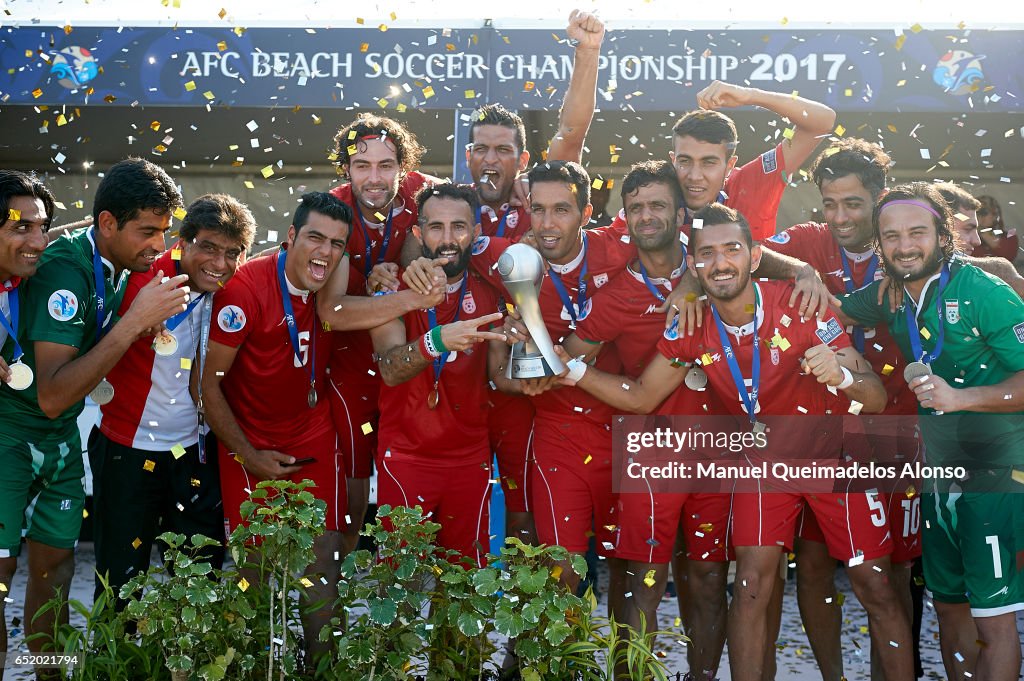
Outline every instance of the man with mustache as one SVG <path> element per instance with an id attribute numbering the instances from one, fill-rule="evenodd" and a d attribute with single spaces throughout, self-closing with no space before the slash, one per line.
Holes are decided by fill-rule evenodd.
<path id="1" fill-rule="evenodd" d="M 1013 480 L 1022 466 L 1024 384 L 1024 303 L 1004 282 L 963 261 L 956 254 L 958 241 L 951 209 L 936 188 L 922 181 L 893 188 L 875 204 L 872 219 L 886 273 L 905 289 L 904 303 L 897 311 L 877 302 L 877 282 L 842 299 L 842 316 L 867 327 L 886 323 L 910 366 L 904 376 L 917 399 L 926 460 L 929 465 L 964 465 L 969 475 L 963 479 L 929 482 L 922 497 L 923 554 L 926 585 L 932 592 L 940 625 L 940 645 L 947 674 L 952 678 L 984 678 L 999 681 L 1017 678 L 1022 664 L 1015 614 L 1024 608 L 1024 573 L 1018 564 L 1024 496 L 1013 492 L 1020 485 Z"/>
<path id="2" fill-rule="evenodd" d="M 38 257 L 38 268 L 24 291 L 19 291 L 20 318 L 16 336 L 23 355 L 21 377 L 0 387 L 0 452 L 4 461 L 0 550 L 0 583 L 9 584 L 19 555 L 22 528 L 27 526 L 30 572 L 26 601 L 26 634 L 52 634 L 56 613 L 53 609 L 36 618 L 35 612 L 59 591 L 66 597 L 74 571 L 74 551 L 80 531 L 85 501 L 83 451 L 77 420 L 88 394 L 99 404 L 113 399 L 113 387 L 105 377 L 138 338 L 177 312 L 183 311 L 189 299 L 185 276 L 169 271 L 151 279 L 120 318 L 117 314 L 130 272 L 146 272 L 164 249 L 164 233 L 170 228 L 172 213 L 182 205 L 180 193 L 166 172 L 146 160 L 131 158 L 113 165 L 103 176 L 93 202 L 94 225 L 60 238 Z M 28 232 L 37 232 L 51 222 L 53 205 L 46 206 L 48 193 L 29 193 L 24 215 L 12 221 L 21 208 L 8 206 L 7 221 Z M 26 247 L 23 269 L 38 255 Z M 46 639 L 31 639 L 31 650 L 42 650 Z"/>
<path id="3" fill-rule="evenodd" d="M 425 186 L 417 196 L 419 224 L 413 228 L 427 259 L 446 258 L 443 268 L 446 278 L 444 298 L 434 306 L 408 314 L 371 330 L 381 376 L 385 386 L 381 390 L 380 448 L 375 461 L 379 472 L 378 505 L 421 507 L 426 515 L 441 525 L 438 545 L 455 551 L 480 566 L 488 545 L 488 507 L 491 472 L 490 449 L 487 436 L 486 381 L 489 352 L 486 343 L 493 340 L 505 348 L 503 334 L 485 330 L 501 321 L 497 293 L 482 277 L 468 270 L 472 244 L 480 228 L 475 219 L 479 205 L 473 188 L 443 183 Z"/>

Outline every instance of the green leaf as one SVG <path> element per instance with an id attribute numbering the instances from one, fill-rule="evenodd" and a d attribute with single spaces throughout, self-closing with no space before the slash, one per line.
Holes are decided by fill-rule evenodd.
<path id="1" fill-rule="evenodd" d="M 493 568 L 483 568 L 474 571 L 471 580 L 474 588 L 477 593 L 483 595 L 491 595 L 496 593 L 500 589 L 499 574 L 497 570 Z"/>
<path id="2" fill-rule="evenodd" d="M 514 612 L 507 608 L 503 607 L 496 612 L 494 622 L 496 631 L 501 634 L 510 637 L 517 637 L 525 631 L 525 622 L 521 614 Z"/>
<path id="3" fill-rule="evenodd" d="M 564 642 L 571 632 L 570 626 L 563 620 L 556 620 L 549 623 L 544 632 L 544 637 L 551 645 L 556 646 Z"/>
<path id="4" fill-rule="evenodd" d="M 458 629 L 465 635 L 471 637 L 478 636 L 483 632 L 484 626 L 483 620 L 477 614 L 470 612 L 464 612 L 458 616 Z"/>
<path id="5" fill-rule="evenodd" d="M 368 603 L 370 616 L 371 620 L 384 626 L 388 626 L 395 621 L 397 614 L 397 604 L 390 599 L 373 598 Z"/>
<path id="6" fill-rule="evenodd" d="M 521 674 L 522 681 L 541 681 L 541 675 L 535 668 L 531 667 L 526 668 L 522 669 Z"/>
<path id="7" fill-rule="evenodd" d="M 181 609 L 181 620 L 184 624 L 188 625 L 192 624 L 196 621 L 197 617 L 197 613 L 195 608 L 191 606 L 187 606 Z"/>
<path id="8" fill-rule="evenodd" d="M 584 556 L 579 554 L 573 554 L 571 558 L 571 566 L 574 572 L 582 578 L 586 577 L 588 570 L 586 560 Z"/>
<path id="9" fill-rule="evenodd" d="M 517 585 L 525 592 L 531 594 L 539 593 L 543 588 L 548 579 L 549 575 L 547 568 L 542 567 L 536 570 L 532 570 L 525 568 L 518 571 L 515 580 Z"/>

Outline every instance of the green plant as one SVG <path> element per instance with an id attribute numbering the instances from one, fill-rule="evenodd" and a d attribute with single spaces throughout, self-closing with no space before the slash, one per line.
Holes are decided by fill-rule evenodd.
<path id="1" fill-rule="evenodd" d="M 217 544 L 216 540 L 194 534 L 187 543 L 183 534 L 165 533 L 158 538 L 167 546 L 164 565 L 151 567 L 148 571 L 135 577 L 122 587 L 120 596 L 127 601 L 125 616 L 135 622 L 143 646 L 157 647 L 173 677 L 221 681 L 234 663 L 242 675 L 255 667 L 255 658 L 252 654 L 238 656 L 238 647 L 245 646 L 248 636 L 246 623 L 255 613 L 246 598 L 203 558 L 194 558 L 203 548 Z"/>

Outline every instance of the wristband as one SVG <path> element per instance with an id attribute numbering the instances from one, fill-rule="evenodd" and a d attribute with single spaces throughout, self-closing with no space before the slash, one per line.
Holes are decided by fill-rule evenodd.
<path id="1" fill-rule="evenodd" d="M 443 342 L 442 337 L 442 325 L 437 325 L 432 328 L 429 333 L 430 333 L 434 348 L 438 352 L 438 356 L 449 351 Z"/>
<path id="2" fill-rule="evenodd" d="M 419 344 L 420 351 L 424 358 L 429 360 L 438 358 L 442 355 L 436 348 L 436 347 L 431 336 L 431 331 L 427 331 L 421 338 Z"/>
<path id="3" fill-rule="evenodd" d="M 578 358 L 574 358 L 565 364 L 569 373 L 562 378 L 571 386 L 575 386 L 584 376 L 589 365 L 585 362 Z"/>
<path id="4" fill-rule="evenodd" d="M 841 366 L 840 368 L 843 375 L 843 379 L 840 384 L 836 385 L 835 388 L 839 390 L 844 390 L 850 387 L 854 383 L 854 379 L 852 374 L 848 368 Z"/>

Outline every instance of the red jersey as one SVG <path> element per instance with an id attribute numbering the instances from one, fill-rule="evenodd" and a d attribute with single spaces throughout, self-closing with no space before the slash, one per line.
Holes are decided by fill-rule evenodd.
<path id="1" fill-rule="evenodd" d="M 189 392 L 190 371 L 200 369 L 194 362 L 204 323 L 209 323 L 208 300 L 204 299 L 191 308 L 188 315 L 178 321 L 174 329 L 168 331 L 177 341 L 176 351 L 166 356 L 157 355 L 153 348 L 153 337 L 149 336 L 136 340 L 106 376 L 115 389 L 113 401 L 101 406 L 100 429 L 111 440 L 127 447 L 150 451 L 170 451 L 176 444 L 187 447 L 196 443 L 199 438 L 197 408 Z M 119 312 L 124 315 L 142 288 L 154 278 L 159 270 L 172 276 L 178 266 L 168 250 L 153 265 L 149 271 L 131 273 Z M 199 297 L 197 292 L 190 295 L 190 302 Z"/>
<path id="2" fill-rule="evenodd" d="M 754 240 L 761 241 L 775 234 L 777 213 L 786 184 L 781 172 L 785 169 L 782 143 L 765 152 L 739 168 L 733 170 L 727 177 L 719 201 L 741 213 L 749 222 Z M 610 226 L 621 233 L 628 233 L 624 210 L 620 210 Z M 692 214 L 687 208 L 683 231 L 689 239 Z"/>
<path id="3" fill-rule="evenodd" d="M 624 374 L 633 379 L 638 378 L 650 362 L 658 353 L 658 343 L 664 331 L 664 313 L 656 311 L 664 301 L 654 296 L 643 280 L 638 261 L 634 262 L 612 280 L 595 295 L 590 313 L 577 325 L 576 334 L 583 341 L 614 345 L 624 367 Z M 712 390 L 694 391 L 682 386 L 659 407 L 658 413 L 687 415 L 724 413 L 716 394 Z M 666 297 L 678 283 L 685 269 L 685 265 L 672 273 L 671 279 L 651 278 L 651 284 Z"/>
<path id="4" fill-rule="evenodd" d="M 273 256 L 253 259 L 241 266 L 225 288 L 216 294 L 209 340 L 238 349 L 234 364 L 220 383 L 236 420 L 251 444 L 258 449 L 295 450 L 306 443 L 333 433 L 325 372 L 329 350 L 329 336 L 317 319 L 315 295 L 296 290 L 288 283 L 289 293 L 298 334 L 300 356 L 296 356 L 291 343 L 277 272 L 281 251 Z M 310 385 L 310 366 L 311 354 L 315 360 L 315 379 L 319 399 L 315 409 L 310 409 L 307 402 Z"/>
<path id="5" fill-rule="evenodd" d="M 803 260 L 818 270 L 830 293 L 840 296 L 883 278 L 884 274 L 881 267 L 876 266 L 872 280 L 866 280 L 872 263 L 878 263 L 877 256 L 874 252 L 859 254 L 845 252 L 851 275 L 849 292 L 843 264 L 843 253 L 827 225 L 816 223 L 803 223 L 792 227 L 766 240 L 764 245 L 776 252 Z M 903 368 L 906 363 L 895 340 L 891 336 L 887 326 L 882 325 L 872 329 L 864 329 L 865 340 L 863 354 L 885 385 L 888 397 L 887 414 L 916 414 L 917 401 L 903 377 Z"/>
<path id="6" fill-rule="evenodd" d="M 1019 251 L 1019 240 L 1015 229 L 1011 229 L 999 236 L 999 240 L 996 248 L 990 248 L 983 243 L 976 247 L 971 255 L 974 257 L 1001 257 L 1007 259 L 1012 263 L 1017 258 Z"/>
<path id="7" fill-rule="evenodd" d="M 427 401 L 434 388 L 436 367 L 432 363 L 410 380 L 395 386 L 382 386 L 380 392 L 380 410 L 379 441 L 382 449 L 392 448 L 401 453 L 454 461 L 477 459 L 486 464 L 490 457 L 487 411 L 488 396 L 487 373 L 488 345 L 481 342 L 469 352 L 450 352 L 437 380 L 439 397 L 436 409 L 429 409 Z M 436 324 L 444 324 L 481 317 L 498 310 L 498 294 L 481 276 L 467 271 L 466 291 L 460 302 L 460 284 L 449 284 L 447 297 L 436 309 Z M 418 310 L 403 317 L 407 341 L 416 343 L 431 327 L 427 310 Z"/>
<path id="8" fill-rule="evenodd" d="M 546 326 L 553 343 L 560 344 L 576 327 L 572 317 L 579 321 L 587 317 L 593 305 L 593 296 L 616 276 L 636 254 L 636 249 L 627 238 L 606 228 L 584 231 L 584 246 L 577 258 L 565 265 L 549 265 L 548 274 L 544 277 L 539 294 L 539 302 Z M 561 387 L 532 398 L 539 417 L 545 416 L 558 419 L 581 418 L 606 425 L 614 412 L 612 408 L 594 397 L 575 387 Z M 499 257 L 511 243 L 506 239 L 482 237 L 473 246 L 472 267 L 496 285 L 502 284 L 495 266 Z M 621 362 L 613 347 L 602 350 L 595 366 L 603 371 L 615 374 L 621 373 Z M 573 309 L 570 313 L 556 287 L 552 276 L 558 277 Z M 581 301 L 580 275 L 585 271 L 586 299 Z"/>
<path id="9" fill-rule="evenodd" d="M 761 302 L 756 311 L 757 320 L 741 328 L 726 326 L 731 344 L 749 392 L 753 360 L 753 334 L 756 328 L 760 346 L 760 372 L 759 397 L 755 413 L 767 416 L 814 415 L 835 414 L 837 420 L 847 411 L 849 402 L 832 393 L 812 375 L 802 375 L 800 361 L 808 348 L 825 343 L 838 349 L 850 347 L 850 341 L 835 315 L 829 312 L 820 324 L 813 318 L 803 322 L 788 302 L 794 286 L 786 282 L 767 281 L 753 284 L 759 291 Z M 729 414 L 744 415 L 746 410 L 732 376 L 721 339 L 709 305 L 704 312 L 705 320 L 696 336 L 683 336 L 667 331 L 659 342 L 658 351 L 667 358 L 689 361 L 699 360 L 708 377 L 709 387 L 717 393 Z M 822 422 L 817 425 L 832 429 L 830 434 L 815 430 L 815 442 L 807 442 L 796 420 L 774 421 L 797 438 L 790 440 L 792 450 L 821 453 L 826 448 L 834 448 L 837 454 L 842 444 L 840 419 L 834 424 Z"/>
<path id="10" fill-rule="evenodd" d="M 491 208 L 485 205 L 481 207 L 480 222 L 482 236 L 506 238 L 513 243 L 519 242 L 525 233 L 531 229 L 531 215 L 522 207 L 510 207 L 506 203 L 502 208 L 501 215 L 496 214 Z"/>

